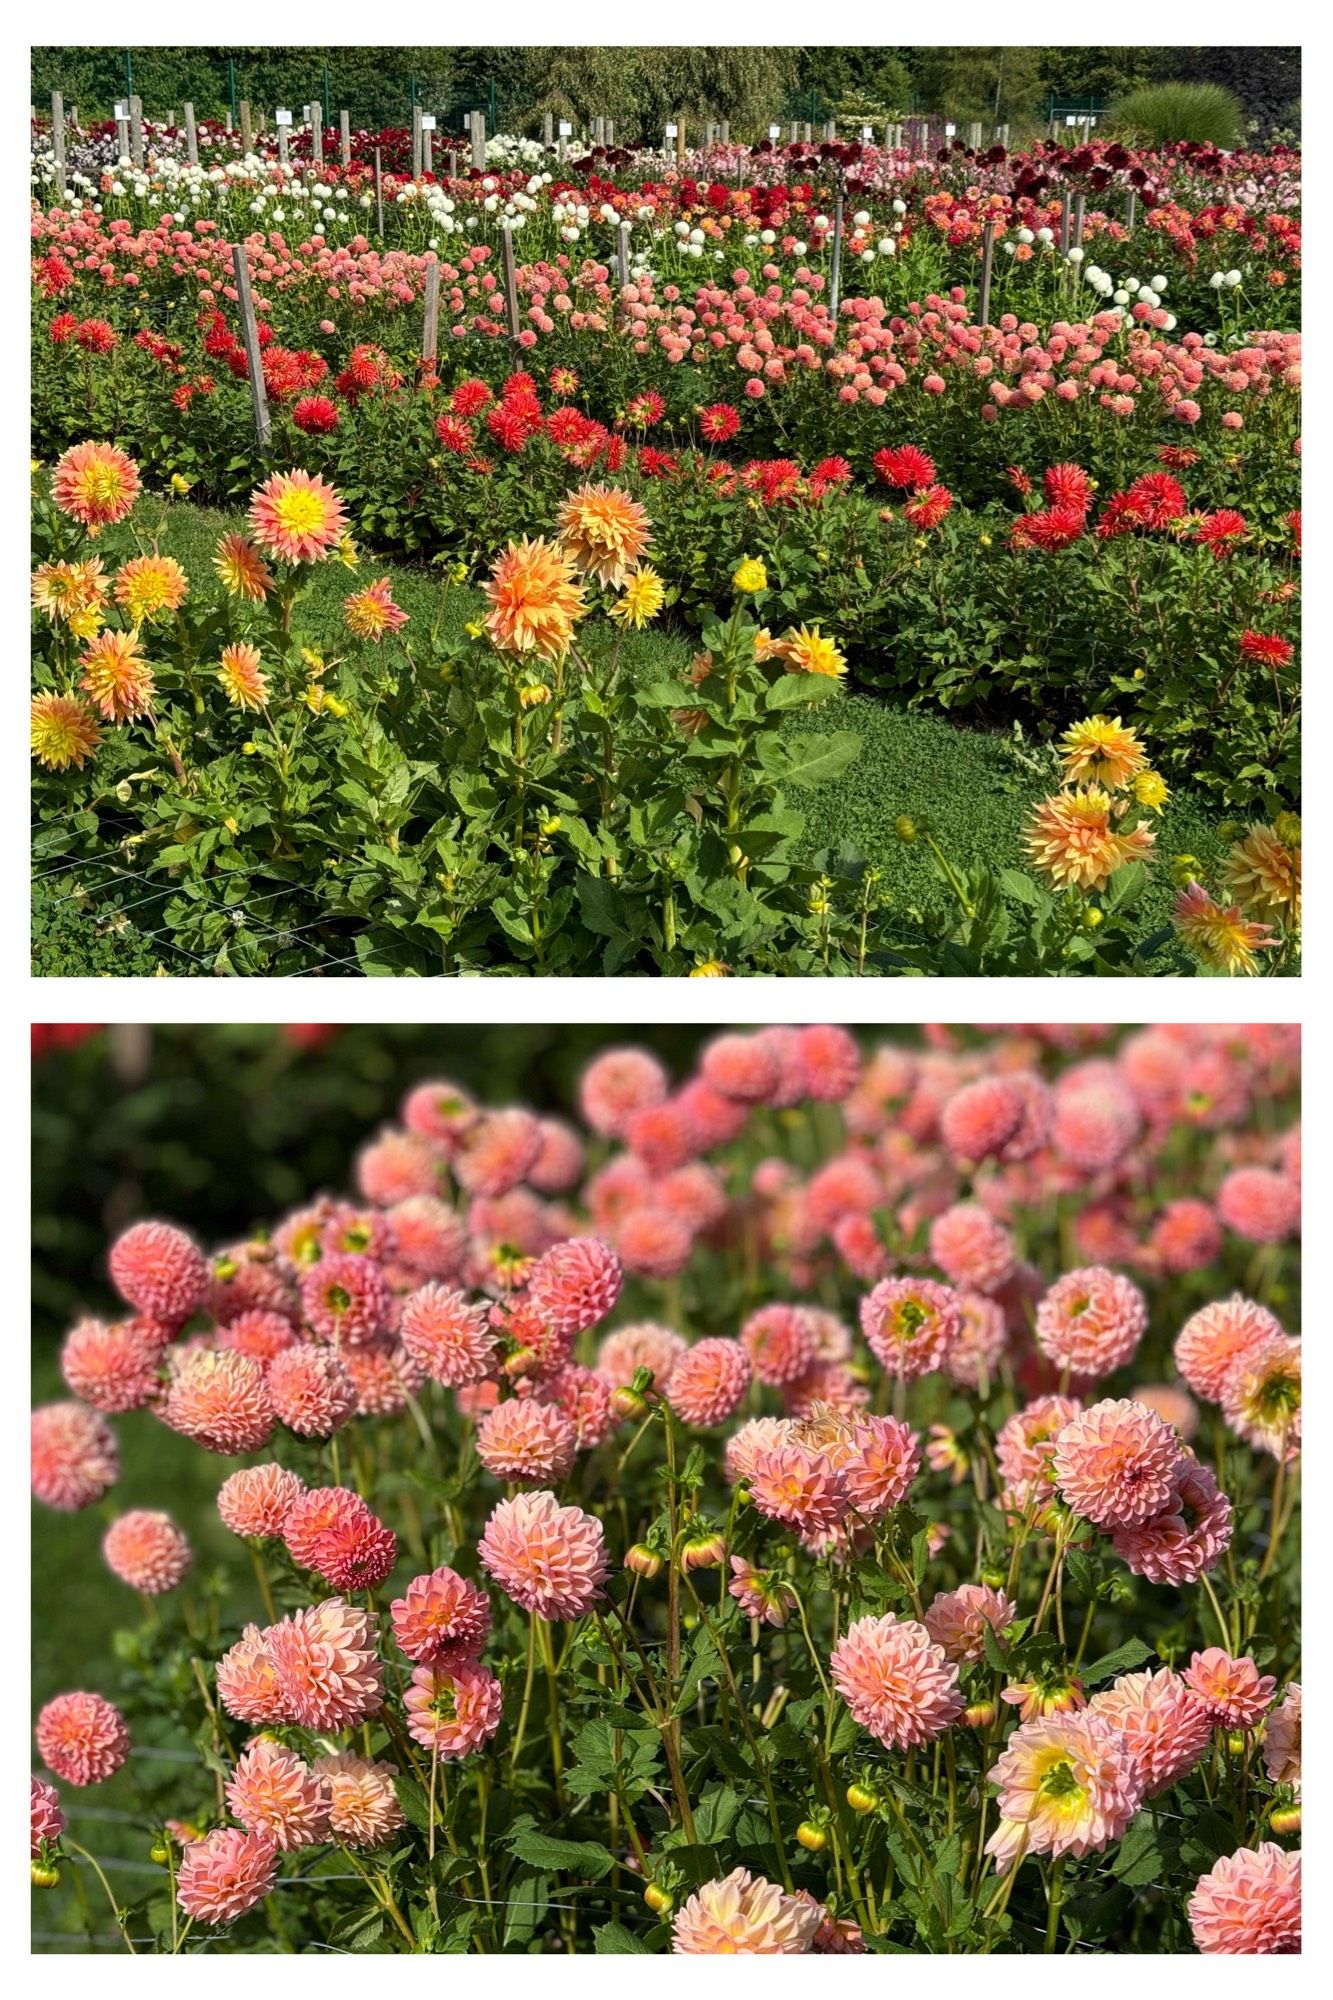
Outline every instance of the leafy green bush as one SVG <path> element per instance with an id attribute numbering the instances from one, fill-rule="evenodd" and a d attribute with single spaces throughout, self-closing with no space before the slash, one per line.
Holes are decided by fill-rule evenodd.
<path id="1" fill-rule="evenodd" d="M 1113 129 L 1138 140 L 1159 144 L 1186 141 L 1232 149 L 1238 142 L 1243 114 L 1241 104 L 1231 92 L 1216 83 L 1166 83 L 1139 88 L 1120 100 L 1113 108 L 1107 122 Z"/>

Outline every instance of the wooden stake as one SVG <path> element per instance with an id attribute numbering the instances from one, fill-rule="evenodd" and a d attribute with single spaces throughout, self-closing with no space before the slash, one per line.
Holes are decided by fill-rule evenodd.
<path id="1" fill-rule="evenodd" d="M 422 131 L 422 169 L 423 175 L 428 176 L 432 175 L 434 170 L 433 153 L 433 130 L 423 124 Z"/>
<path id="2" fill-rule="evenodd" d="M 341 164 L 345 167 L 351 163 L 351 145 L 350 120 L 348 111 L 344 109 L 339 112 L 340 136 L 340 146 Z"/>
<path id="3" fill-rule="evenodd" d="M 194 106 L 192 102 L 186 101 L 183 107 L 184 113 L 188 163 L 193 166 L 198 165 L 198 140 Z"/>
<path id="4" fill-rule="evenodd" d="M 437 356 L 440 285 L 440 269 L 438 259 L 433 253 L 427 259 L 425 277 L 423 339 L 422 348 L 423 360 L 433 364 Z"/>
<path id="5" fill-rule="evenodd" d="M 288 162 L 289 138 L 289 125 L 284 121 L 277 119 L 275 111 L 275 123 L 279 164 L 285 166 Z"/>
<path id="6" fill-rule="evenodd" d="M 242 99 L 238 106 L 242 152 L 247 157 L 253 150 L 253 138 L 249 100 Z"/>
<path id="7" fill-rule="evenodd" d="M 542 136 L 542 141 L 545 148 L 549 149 L 553 146 L 555 137 L 554 124 L 554 118 L 552 113 L 548 112 L 543 115 Z"/>
<path id="8" fill-rule="evenodd" d="M 414 105 L 412 109 L 412 136 L 411 169 L 413 181 L 417 181 L 421 179 L 423 155 L 422 111 L 420 105 Z"/>
<path id="9" fill-rule="evenodd" d="M 1063 197 L 1059 240 L 1061 252 L 1065 254 L 1070 246 L 1070 224 L 1071 202 L 1070 194 L 1066 192 Z"/>
<path id="10" fill-rule="evenodd" d="M 979 316 L 979 323 L 983 326 L 990 325 L 990 305 L 993 270 L 994 246 L 996 227 L 995 221 L 989 221 L 984 225 L 983 238 L 983 252 Z"/>
<path id="11" fill-rule="evenodd" d="M 1132 233 L 1136 225 L 1137 191 L 1131 187 L 1128 193 L 1126 224 L 1128 233 Z"/>
<path id="12" fill-rule="evenodd" d="M 835 192 L 833 240 L 829 297 L 830 312 L 835 320 L 839 309 L 841 282 L 841 267 L 844 227 L 844 192 L 841 175 L 839 175 Z"/>
<path id="13" fill-rule="evenodd" d="M 129 123 L 127 118 L 117 118 L 117 140 L 118 150 L 117 157 L 118 161 L 129 157 L 130 148 L 129 135 Z"/>
<path id="14" fill-rule="evenodd" d="M 722 144 L 727 146 L 730 142 L 729 137 L 729 120 L 723 119 L 720 125 L 720 135 Z"/>
<path id="15" fill-rule="evenodd" d="M 484 114 L 477 112 L 473 116 L 472 151 L 472 164 L 477 169 L 484 170 L 486 162 L 486 127 Z"/>
<path id="16" fill-rule="evenodd" d="M 311 123 L 311 162 L 317 174 L 322 175 L 324 161 L 323 148 L 323 127 L 322 104 L 317 102 L 310 105 Z"/>
<path id="17" fill-rule="evenodd" d="M 377 228 L 381 246 L 383 246 L 384 230 L 381 155 L 381 149 L 377 146 L 374 150 L 374 177 L 377 218 Z"/>
<path id="18" fill-rule="evenodd" d="M 1072 239 L 1074 247 L 1082 247 L 1083 239 L 1085 200 L 1085 195 L 1081 192 L 1075 197 L 1074 208 L 1073 235 Z"/>
<path id="19" fill-rule="evenodd" d="M 63 200 L 66 190 L 66 167 L 65 118 L 62 92 L 53 91 L 51 99 L 52 113 L 52 144 L 55 174 L 55 187 L 58 197 Z"/>
<path id="20" fill-rule="evenodd" d="M 129 101 L 130 113 L 130 142 L 132 163 L 138 168 L 142 169 L 144 162 L 144 154 L 142 104 L 138 96 L 132 95 Z"/>
<path id="21" fill-rule="evenodd" d="M 617 227 L 617 269 L 619 286 L 622 290 L 629 284 L 629 242 L 631 231 L 630 221 L 622 220 Z"/>
<path id="22" fill-rule="evenodd" d="M 233 265 L 243 339 L 247 360 L 257 444 L 261 454 L 268 452 L 271 436 L 271 425 L 264 379 L 257 324 L 244 245 L 239 242 L 233 246 Z"/>
<path id="23" fill-rule="evenodd" d="M 507 219 L 502 225 L 501 233 L 503 273 L 509 331 L 511 338 L 517 341 L 521 328 L 520 324 L 515 259 L 511 225 Z"/>
<path id="24" fill-rule="evenodd" d="M 976 151 L 980 149 L 982 142 L 982 121 L 970 121 L 968 128 L 968 145 L 971 150 Z"/>

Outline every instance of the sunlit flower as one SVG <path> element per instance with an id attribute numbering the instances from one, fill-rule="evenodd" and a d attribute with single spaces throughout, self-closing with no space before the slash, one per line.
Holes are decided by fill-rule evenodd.
<path id="1" fill-rule="evenodd" d="M 52 477 L 52 498 L 59 509 L 94 535 L 126 518 L 138 498 L 141 484 L 136 464 L 121 449 L 108 443 L 83 442 L 67 449 L 57 461 Z"/>
<path id="2" fill-rule="evenodd" d="M 559 539 L 568 558 L 577 570 L 607 587 L 620 588 L 647 549 L 651 529 L 645 508 L 621 489 L 603 484 L 588 484 L 573 491 L 562 504 L 556 517 Z"/>
<path id="3" fill-rule="evenodd" d="M 672 1953 L 691 1955 L 786 1955 L 810 1953 L 824 1915 L 820 1904 L 783 1891 L 776 1885 L 740 1866 L 724 1879 L 704 1884 L 689 1897 L 672 1919 Z"/>
<path id="4" fill-rule="evenodd" d="M 1222 877 L 1225 888 L 1243 908 L 1265 914 L 1272 911 L 1298 928 L 1301 920 L 1301 849 L 1285 843 L 1271 826 L 1256 824 L 1232 847 L 1222 865 Z"/>
<path id="5" fill-rule="evenodd" d="M 1235 1659 L 1217 1646 L 1194 1653 L 1183 1678 L 1194 1694 L 1204 1705 L 1213 1724 L 1230 1729 L 1252 1729 L 1261 1721 L 1272 1699 L 1277 1683 L 1273 1676 L 1260 1674 L 1253 1659 L 1247 1656 Z"/>
<path id="6" fill-rule="evenodd" d="M 855 1720 L 887 1748 L 907 1749 L 934 1739 L 955 1721 L 963 1708 L 957 1670 L 923 1625 L 886 1616 L 865 1616 L 852 1624 L 833 1650 L 830 1665 L 834 1683 Z"/>
<path id="7" fill-rule="evenodd" d="M 1260 969 L 1259 950 L 1276 948 L 1278 941 L 1267 924 L 1245 919 L 1238 904 L 1228 907 L 1218 904 L 1198 882 L 1190 882 L 1178 897 L 1173 914 L 1176 927 L 1207 968 L 1231 975 L 1256 973 Z"/>
<path id="8" fill-rule="evenodd" d="M 415 1666 L 404 1700 L 408 1731 L 412 1738 L 446 1761 L 467 1756 L 482 1748 L 499 1729 L 503 1708 L 503 1690 L 498 1677 L 487 1668 L 476 1663 L 459 1660 L 447 1663 Z"/>
<path id="9" fill-rule="evenodd" d="M 95 755 L 101 742 L 100 726 L 91 709 L 79 699 L 54 693 L 44 693 L 33 696 L 30 711 L 30 735 L 32 755 L 47 769 L 61 771 L 73 766 L 81 770 Z"/>
<path id="10" fill-rule="evenodd" d="M 115 578 L 113 593 L 116 603 L 124 609 L 135 626 L 164 612 L 177 610 L 188 594 L 188 581 L 181 565 L 172 558 L 151 554 L 130 559 L 122 565 Z"/>
<path id="11" fill-rule="evenodd" d="M 188 1845 L 181 1856 L 177 1878 L 177 1899 L 182 1909 L 195 1920 L 212 1925 L 231 1924 L 271 1893 L 277 1872 L 278 1849 L 267 1832 L 218 1827 L 200 1840 Z"/>
<path id="12" fill-rule="evenodd" d="M 243 710 L 256 711 L 263 708 L 268 698 L 268 683 L 262 668 L 261 654 L 257 646 L 244 641 L 231 643 L 222 649 L 217 677 L 230 703 Z"/>
<path id="13" fill-rule="evenodd" d="M 327 1840 L 329 1828 L 329 1796 L 326 1782 L 312 1773 L 303 1759 L 271 1738 L 259 1738 L 246 1747 L 227 1786 L 227 1801 L 233 1816 L 251 1832 L 265 1832 L 280 1851 L 289 1852 Z"/>
<path id="14" fill-rule="evenodd" d="M 521 656 L 530 653 L 551 661 L 563 658 L 573 642 L 575 625 L 587 609 L 574 565 L 564 548 L 541 539 L 526 540 L 510 543 L 504 554 L 496 560 L 484 590 L 491 607 L 484 624 L 492 643 L 501 651 Z"/>
<path id="15" fill-rule="evenodd" d="M 90 641 L 79 658 L 83 671 L 79 684 L 105 719 L 118 723 L 151 713 L 155 692 L 154 673 L 142 650 L 138 632 L 106 630 Z"/>
<path id="16" fill-rule="evenodd" d="M 394 1783 L 394 1771 L 391 1765 L 362 1756 L 351 1750 L 317 1757 L 311 1765 L 312 1774 L 326 1786 L 329 1803 L 329 1825 L 332 1832 L 351 1846 L 372 1848 L 382 1845 L 406 1824 Z"/>
<path id="17" fill-rule="evenodd" d="M 350 632 L 359 639 L 378 643 L 388 634 L 397 633 L 408 621 L 407 614 L 394 602 L 391 592 L 391 579 L 387 575 L 344 599 L 344 618 Z"/>
<path id="18" fill-rule="evenodd" d="M 1144 1797 L 1154 1798 L 1195 1768 L 1211 1744 L 1212 1725 L 1207 1707 L 1176 1672 L 1166 1669 L 1123 1675 L 1110 1686 L 1091 1696 L 1087 1713 L 1103 1716 L 1112 1723 L 1126 1748 L 1138 1764 Z"/>
<path id="19" fill-rule="evenodd" d="M 75 562 L 61 561 L 43 563 L 32 573 L 31 586 L 33 608 L 43 612 L 52 624 L 65 624 L 76 637 L 91 638 L 100 627 L 108 587 L 100 558 L 94 557 Z"/>
<path id="20" fill-rule="evenodd" d="M 1072 1509 L 1103 1528 L 1135 1527 L 1163 1511 L 1171 1499 L 1174 1480 L 1181 1466 L 1182 1447 L 1173 1429 L 1145 1407 L 1129 1401 L 1107 1399 L 1071 1419 L 1056 1436 L 1051 1466 L 1061 1495 Z"/>
<path id="21" fill-rule="evenodd" d="M 228 594 L 242 597 L 254 602 L 263 602 L 274 585 L 273 575 L 253 542 L 240 533 L 230 532 L 219 538 L 214 558 L 214 566 Z"/>
<path id="22" fill-rule="evenodd" d="M 319 561 L 339 546 L 347 527 L 342 504 L 334 489 L 319 477 L 299 469 L 288 473 L 275 473 L 253 493 L 248 514 L 252 532 L 269 553 L 291 563 Z"/>
<path id="23" fill-rule="evenodd" d="M 1035 805 L 1023 839 L 1035 864 L 1048 874 L 1057 888 L 1103 889 L 1116 870 L 1132 862 L 1149 858 L 1156 840 L 1152 830 L 1140 826 L 1121 833 L 1114 826 L 1111 795 L 1096 784 L 1057 793 Z"/>
<path id="24" fill-rule="evenodd" d="M 773 656 L 785 660 L 789 671 L 806 673 L 835 679 L 845 675 L 847 662 L 836 644 L 817 630 L 803 625 L 772 644 L 770 650 Z"/>
<path id="25" fill-rule="evenodd" d="M 1188 1902 L 1189 1922 L 1196 1947 L 1205 1955 L 1293 1955 L 1301 1952 L 1301 1853 L 1286 1851 L 1273 1842 L 1263 1842 L 1256 1848 L 1243 1848 L 1219 1860 L 1198 1882 Z"/>
<path id="26" fill-rule="evenodd" d="M 616 623 L 640 630 L 658 616 L 665 601 L 665 585 L 658 572 L 649 565 L 640 564 L 626 575 L 623 594 L 611 608 L 610 616 Z"/>
<path id="27" fill-rule="evenodd" d="M 1080 1856 L 1099 1851 L 1122 1836 L 1142 1801 L 1142 1781 L 1137 1763 L 1114 1725 L 1086 1709 L 1052 1713 L 1019 1725 L 988 1775 L 999 1791 L 1000 1824 L 985 1846 L 1002 1873 L 1025 1855 Z"/>
<path id="28" fill-rule="evenodd" d="M 1136 731 L 1119 720 L 1097 715 L 1071 725 L 1059 742 L 1067 781 L 1102 786 L 1112 791 L 1123 790 L 1146 768 L 1147 759 Z"/>
<path id="29" fill-rule="evenodd" d="M 478 1549 L 482 1565 L 514 1602 L 552 1622 L 581 1618 L 597 1599 L 608 1568 L 602 1523 L 576 1506 L 561 1507 L 549 1491 L 522 1494 L 499 1503 L 488 1520 Z"/>

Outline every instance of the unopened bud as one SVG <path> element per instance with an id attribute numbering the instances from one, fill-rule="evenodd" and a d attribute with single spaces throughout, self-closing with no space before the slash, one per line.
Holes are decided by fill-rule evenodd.
<path id="1" fill-rule="evenodd" d="M 685 1543 L 680 1552 L 680 1568 L 687 1573 L 696 1569 L 719 1567 L 726 1557 L 725 1539 L 719 1532 L 693 1538 Z"/>
<path id="2" fill-rule="evenodd" d="M 504 1361 L 504 1373 L 512 1380 L 521 1379 L 535 1372 L 539 1365 L 539 1357 L 533 1348 L 526 1346 L 514 1350 Z"/>
<path id="3" fill-rule="evenodd" d="M 31 1880 L 33 1888 L 46 1889 L 54 1888 L 59 1884 L 60 1878 L 59 1869 L 52 1864 L 33 1860 L 31 1864 Z"/>
<path id="4" fill-rule="evenodd" d="M 1295 1835 L 1301 1831 L 1302 1813 L 1300 1804 L 1274 1807 L 1269 1816 L 1269 1822 L 1273 1831 L 1283 1836 Z"/>
<path id="5" fill-rule="evenodd" d="M 828 1835 L 824 1827 L 813 1821 L 805 1821 L 798 1827 L 796 1838 L 801 1846 L 811 1852 L 820 1852 L 828 1845 Z"/>
<path id="6" fill-rule="evenodd" d="M 870 1789 L 864 1785 L 853 1783 L 846 1790 L 846 1802 L 851 1809 L 859 1814 L 872 1812 L 879 1804 L 878 1796 Z"/>
<path id="7" fill-rule="evenodd" d="M 1233 1730 L 1227 1733 L 1226 1744 L 1228 1754 L 1236 1758 L 1245 1756 L 1247 1748 L 1247 1734 L 1242 1731 Z"/>
<path id="8" fill-rule="evenodd" d="M 637 1543 L 628 1550 L 624 1558 L 624 1568 L 643 1578 L 651 1579 L 658 1575 L 663 1566 L 663 1559 L 644 1543 Z"/>
<path id="9" fill-rule="evenodd" d="M 997 1711 L 994 1701 L 980 1701 L 970 1705 L 964 1709 L 962 1719 L 966 1727 L 976 1730 L 984 1730 L 989 1728 L 995 1720 Z"/>
<path id="10" fill-rule="evenodd" d="M 620 1387 L 612 1392 L 611 1401 L 612 1410 L 621 1419 L 632 1420 L 641 1418 L 647 1414 L 648 1406 L 645 1398 L 630 1387 Z"/>
<path id="11" fill-rule="evenodd" d="M 902 815 L 896 818 L 894 825 L 895 834 L 899 841 L 905 844 L 911 844 L 915 842 L 918 836 L 918 830 L 915 821 L 907 815 Z"/>
<path id="12" fill-rule="evenodd" d="M 163 1837 L 157 1837 L 151 1846 L 149 1852 L 149 1860 L 156 1865 L 164 1867 L 168 1865 L 170 1860 L 170 1851 L 168 1841 Z"/>
<path id="13" fill-rule="evenodd" d="M 668 1915 L 673 1910 L 673 1899 L 667 1892 L 655 1883 L 650 1882 L 644 1889 L 643 1900 L 647 1907 L 657 1915 L 662 1916 Z"/>

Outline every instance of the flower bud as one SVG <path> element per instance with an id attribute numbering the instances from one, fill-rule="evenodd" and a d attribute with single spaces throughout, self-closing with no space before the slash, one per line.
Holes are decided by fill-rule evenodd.
<path id="1" fill-rule="evenodd" d="M 714 1532 L 687 1540 L 681 1550 L 679 1559 L 681 1571 L 688 1573 L 696 1569 L 718 1567 L 725 1560 L 726 1552 L 725 1539 L 721 1533 Z"/>
<path id="2" fill-rule="evenodd" d="M 798 1827 L 796 1837 L 802 1847 L 811 1852 L 820 1852 L 828 1845 L 828 1835 L 825 1829 L 814 1821 L 805 1821 Z"/>
<path id="3" fill-rule="evenodd" d="M 647 1907 L 657 1915 L 664 1916 L 669 1915 L 674 1906 L 672 1897 L 663 1889 L 655 1883 L 649 1882 L 643 1891 L 643 1900 Z"/>
<path id="4" fill-rule="evenodd" d="M 1296 1835 L 1301 1831 L 1302 1813 L 1300 1804 L 1274 1806 L 1269 1815 L 1269 1823 L 1273 1831 L 1282 1836 Z"/>
<path id="5" fill-rule="evenodd" d="M 1104 920 L 1104 912 L 1098 907 L 1090 904 L 1083 912 L 1082 921 L 1083 927 L 1091 930 L 1100 927 Z"/>
<path id="6" fill-rule="evenodd" d="M 919 835 L 915 821 L 907 815 L 900 815 L 895 820 L 894 829 L 897 839 L 904 844 L 913 844 Z"/>
<path id="7" fill-rule="evenodd" d="M 520 1379 L 535 1372 L 539 1364 L 539 1358 L 534 1349 L 530 1347 L 516 1348 L 504 1361 L 504 1373 L 511 1379 Z"/>
<path id="8" fill-rule="evenodd" d="M 846 1789 L 846 1802 L 851 1809 L 861 1815 L 875 1810 L 879 1803 L 878 1795 L 864 1785 L 854 1783 Z"/>
<path id="9" fill-rule="evenodd" d="M 648 1406 L 645 1399 L 630 1387 L 621 1387 L 612 1392 L 611 1407 L 615 1414 L 622 1419 L 632 1420 L 641 1418 L 647 1414 Z"/>
<path id="10" fill-rule="evenodd" d="M 160 1836 L 153 1841 L 149 1851 L 149 1858 L 152 1863 L 158 1866 L 165 1867 L 170 1863 L 170 1850 L 169 1845 L 165 1837 Z"/>
<path id="11" fill-rule="evenodd" d="M 992 1701 L 980 1701 L 970 1705 L 963 1710 L 962 1720 L 965 1726 L 978 1731 L 987 1729 L 994 1723 L 997 1713 L 996 1704 Z"/>
<path id="12" fill-rule="evenodd" d="M 1273 829 L 1279 839 L 1288 846 L 1297 847 L 1301 846 L 1301 817 L 1296 813 L 1284 811 L 1277 814 L 1273 822 Z"/>
<path id="13" fill-rule="evenodd" d="M 663 1559 L 644 1543 L 636 1543 L 627 1552 L 624 1558 L 624 1568 L 639 1576 L 648 1579 L 656 1577 L 663 1567 Z"/>
<path id="14" fill-rule="evenodd" d="M 1233 1730 L 1228 1732 L 1226 1739 L 1226 1747 L 1229 1755 L 1235 1757 L 1245 1757 L 1247 1750 L 1247 1735 L 1245 1731 Z"/>
<path id="15" fill-rule="evenodd" d="M 31 1883 L 34 1888 L 45 1889 L 55 1888 L 59 1884 L 60 1878 L 59 1870 L 53 1864 L 34 1861 L 31 1864 Z"/>

